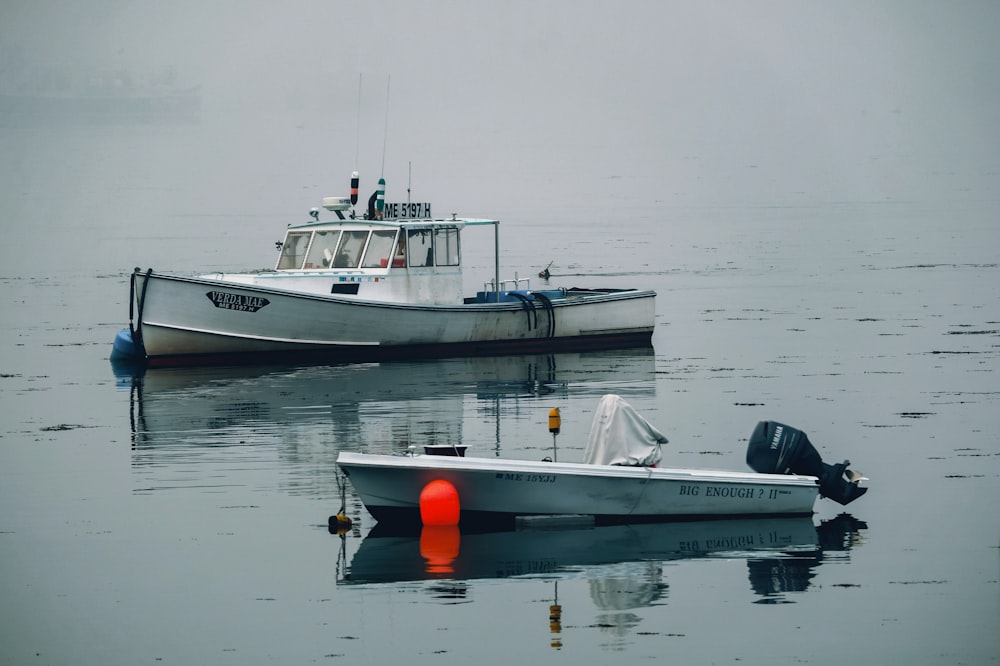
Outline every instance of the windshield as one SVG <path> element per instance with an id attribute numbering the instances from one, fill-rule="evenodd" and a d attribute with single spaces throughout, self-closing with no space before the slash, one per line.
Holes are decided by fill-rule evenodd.
<path id="1" fill-rule="evenodd" d="M 369 231 L 344 231 L 341 235 L 340 243 L 333 261 L 333 268 L 357 268 L 369 234 Z"/>
<path id="2" fill-rule="evenodd" d="M 296 269 L 301 268 L 312 233 L 308 232 L 289 232 L 286 236 L 285 240 L 281 248 L 277 269 Z"/>
<path id="3" fill-rule="evenodd" d="M 326 267 L 330 267 L 333 260 L 335 250 L 341 232 L 336 231 L 319 231 L 315 232 L 313 240 L 309 248 L 308 255 L 305 263 L 303 267 L 307 269 Z"/>
<path id="4" fill-rule="evenodd" d="M 363 262 L 362 267 L 365 268 L 386 267 L 396 234 L 396 230 L 373 230 Z"/>
<path id="5" fill-rule="evenodd" d="M 328 229 L 312 231 L 289 231 L 281 245 L 277 270 L 308 270 L 328 268 L 380 268 L 405 266 L 406 244 L 406 232 L 400 232 L 397 246 L 397 229 L 351 230 Z M 437 258 L 438 265 L 454 265 L 457 260 L 457 230 L 444 230 L 451 233 L 438 238 L 437 248 L 442 255 Z M 432 230 L 423 229 L 412 233 L 416 235 L 422 266 L 434 265 Z"/>

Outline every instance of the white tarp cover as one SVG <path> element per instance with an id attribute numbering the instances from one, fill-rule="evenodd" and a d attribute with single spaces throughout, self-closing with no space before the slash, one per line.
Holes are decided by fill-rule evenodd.
<path id="1" fill-rule="evenodd" d="M 660 445 L 668 441 L 666 437 L 636 412 L 634 408 L 618 395 L 609 394 L 602 397 L 595 412 L 583 463 L 592 464 L 645 466 L 655 466 L 661 460 L 661 450 Z"/>

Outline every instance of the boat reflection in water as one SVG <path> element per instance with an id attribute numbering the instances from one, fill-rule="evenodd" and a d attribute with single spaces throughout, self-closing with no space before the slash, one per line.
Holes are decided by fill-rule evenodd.
<path id="1" fill-rule="evenodd" d="M 276 454 L 273 465 L 297 477 L 295 492 L 337 497 L 335 458 L 340 450 L 391 453 L 431 445 L 473 444 L 478 451 L 499 453 L 504 433 L 518 429 L 518 422 L 534 417 L 536 398 L 556 396 L 569 402 L 579 398 L 588 403 L 609 390 L 630 398 L 651 397 L 655 394 L 655 359 L 652 348 L 558 354 L 484 357 L 342 365 L 144 369 L 114 366 L 119 388 L 129 393 L 134 468 L 170 462 L 201 465 L 186 468 L 204 476 L 206 464 L 237 463 L 240 457 L 251 458 L 258 469 Z M 524 445 L 517 437 L 509 438 L 507 446 Z"/>
<path id="2" fill-rule="evenodd" d="M 556 581 L 586 577 L 594 605 L 602 612 L 612 613 L 649 606 L 665 599 L 669 589 L 663 567 L 664 563 L 718 558 L 746 560 L 750 587 L 758 603 L 790 603 L 789 593 L 806 591 L 823 560 L 843 557 L 861 541 L 859 532 L 868 526 L 846 513 L 815 527 L 811 518 L 744 519 L 584 527 L 534 527 L 510 531 L 481 533 L 459 532 L 457 527 L 426 527 L 403 534 L 385 531 L 378 525 L 364 538 L 337 583 L 343 584 L 374 584 L 407 581 L 433 581 L 429 593 L 463 596 L 471 580 L 516 577 L 539 577 Z"/>

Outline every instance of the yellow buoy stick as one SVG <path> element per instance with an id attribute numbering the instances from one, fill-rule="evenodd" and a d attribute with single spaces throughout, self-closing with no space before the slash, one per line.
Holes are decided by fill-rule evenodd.
<path id="1" fill-rule="evenodd" d="M 561 423 L 561 418 L 559 408 L 555 407 L 550 410 L 548 418 L 549 430 L 553 435 L 553 462 L 557 462 L 557 451 L 556 438 L 560 431 Z"/>

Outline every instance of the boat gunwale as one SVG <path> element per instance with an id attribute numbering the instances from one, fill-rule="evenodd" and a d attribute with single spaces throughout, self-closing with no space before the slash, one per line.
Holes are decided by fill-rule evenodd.
<path id="1" fill-rule="evenodd" d="M 623 466 L 581 463 L 537 461 L 518 459 L 460 457 L 427 455 L 401 456 L 340 451 L 336 463 L 340 466 L 354 466 L 372 469 L 387 469 L 400 470 L 409 469 L 430 470 L 443 469 L 465 472 L 552 473 L 564 475 L 641 480 L 682 481 L 705 483 L 730 483 L 817 487 L 819 483 L 818 477 L 789 474 L 768 474 L 727 470 L 704 470 L 681 468 Z"/>
<path id="2" fill-rule="evenodd" d="M 509 301 L 478 303 L 431 304 L 408 303 L 403 301 L 384 301 L 351 297 L 340 294 L 320 294 L 217 279 L 200 275 L 192 276 L 173 273 L 155 272 L 147 273 L 140 271 L 135 273 L 144 279 L 155 278 L 173 281 L 283 296 L 344 305 L 441 312 L 510 311 L 521 311 L 525 306 L 519 301 Z M 652 290 L 628 288 L 614 291 L 589 291 L 585 293 L 569 293 L 566 297 L 549 298 L 554 307 L 577 305 L 583 300 L 592 303 L 643 298 L 656 298 L 656 292 Z M 334 278 L 342 273 L 323 273 L 316 271 L 315 277 L 327 275 Z M 313 277 L 296 273 L 293 277 Z M 251 273 L 232 273 L 242 275 L 251 275 Z M 358 272 L 352 275 L 368 275 Z M 533 292 L 542 290 L 528 290 Z"/>

